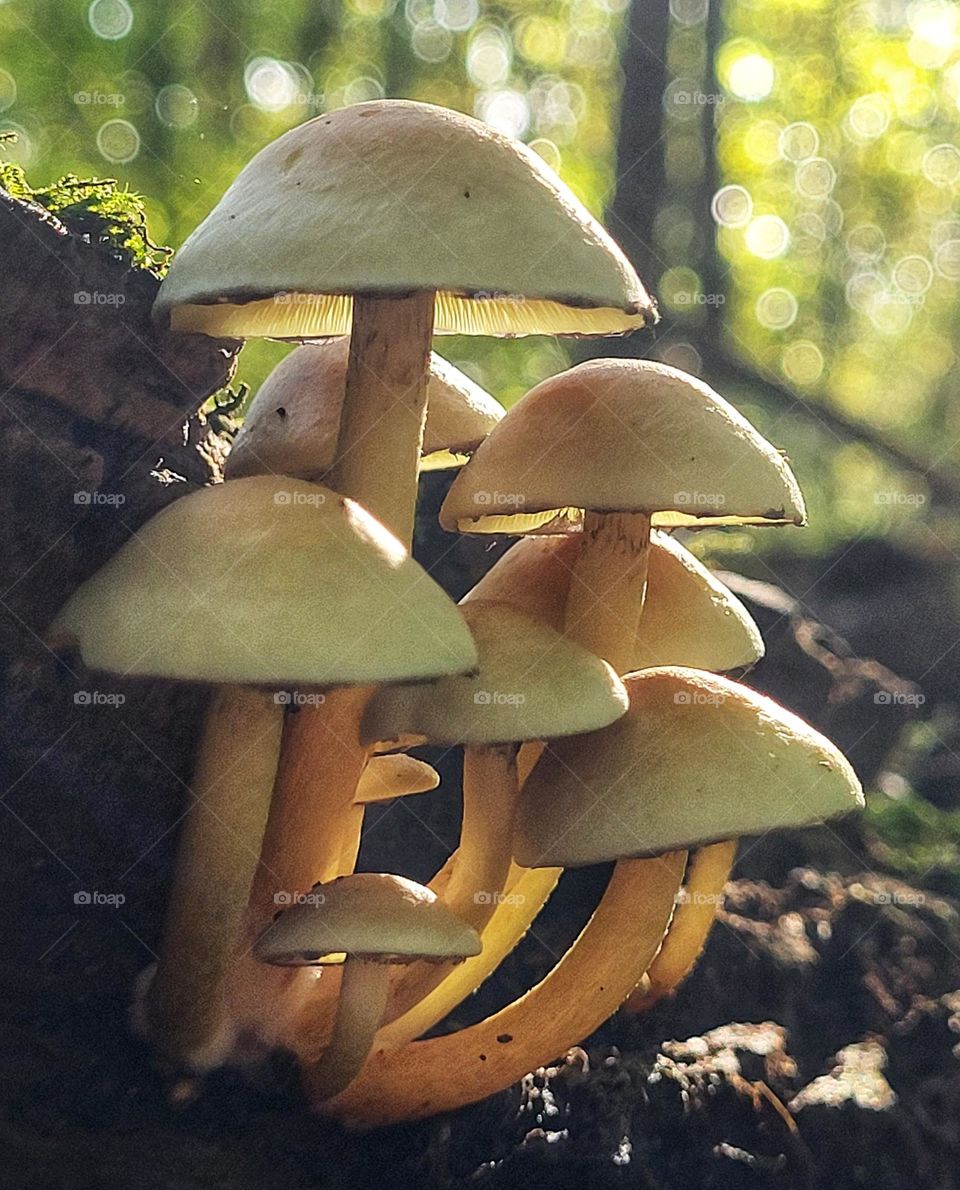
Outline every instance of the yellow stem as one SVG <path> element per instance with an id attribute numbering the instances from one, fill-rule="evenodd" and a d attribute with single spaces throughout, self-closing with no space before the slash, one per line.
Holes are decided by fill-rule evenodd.
<path id="1" fill-rule="evenodd" d="M 691 971 L 702 951 L 718 910 L 722 903 L 724 886 L 729 878 L 736 854 L 737 840 L 729 840 L 707 846 L 696 851 L 691 858 L 685 878 L 683 892 L 662 947 L 641 983 L 624 1005 L 627 1011 L 637 1014 L 647 1011 L 662 998 L 673 992 Z"/>
<path id="2" fill-rule="evenodd" d="M 421 292 L 404 297 L 354 296 L 346 388 L 335 462 L 328 481 L 333 490 L 358 500 L 409 548 L 412 542 L 417 495 L 417 483 L 427 404 L 427 386 L 434 318 L 435 293 Z"/>
<path id="3" fill-rule="evenodd" d="M 626 860 L 618 863 L 600 905 L 572 948 L 543 980 L 519 1000 L 479 1024 L 453 1034 L 385 1051 L 377 1043 L 358 1077 L 337 1098 L 317 1105 L 320 1110 L 354 1125 L 380 1125 L 421 1118 L 457 1108 L 501 1090 L 532 1069 L 557 1056 L 587 1036 L 615 1011 L 635 982 L 635 972 L 649 966 L 669 923 L 675 889 L 683 873 L 685 854 L 676 852 L 651 860 Z M 305 1071 L 306 1089 L 312 1093 L 313 1069 Z M 637 902 L 638 890 L 649 898 L 647 902 Z"/>
<path id="4" fill-rule="evenodd" d="M 140 1011 L 146 1033 L 160 1054 L 174 1067 L 203 1071 L 223 1061 L 232 1041 L 227 1004 L 227 982 L 261 848 L 280 746 L 284 712 L 269 693 L 237 686 L 223 686 L 216 691 L 208 714 L 193 784 L 194 803 L 188 808 L 180 839 L 175 875 L 156 972 Z"/>
<path id="5" fill-rule="evenodd" d="M 467 747 L 464 752 L 463 789 L 463 818 L 459 850 L 454 855 L 441 898 L 450 910 L 481 933 L 502 900 L 511 864 L 510 858 L 518 792 L 515 745 L 501 746 Z M 450 974 L 458 973 L 462 965 L 421 962 L 410 965 L 392 987 L 386 1021 L 391 1020 L 407 1012 Z"/>
<path id="6" fill-rule="evenodd" d="M 278 968 L 257 962 L 249 952 L 253 942 L 278 911 L 317 882 L 335 877 L 351 829 L 356 830 L 354 797 L 368 752 L 359 739 L 359 720 L 371 692 L 369 686 L 333 690 L 320 705 L 308 704 L 286 717 L 280 758 L 260 861 L 251 896 L 243 942 L 231 980 L 232 1012 L 239 1028 L 248 1029 L 265 1040 L 275 1038 L 277 1029 L 318 978 L 311 969 Z"/>

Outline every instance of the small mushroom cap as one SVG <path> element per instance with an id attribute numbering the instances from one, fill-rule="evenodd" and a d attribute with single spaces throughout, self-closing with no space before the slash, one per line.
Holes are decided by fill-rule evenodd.
<path id="1" fill-rule="evenodd" d="M 644 360 L 599 358 L 580 365 L 538 384 L 510 410 L 456 478 L 441 509 L 440 520 L 445 529 L 481 533 L 565 532 L 579 528 L 579 510 L 646 513 L 655 527 L 805 523 L 805 510 L 799 487 L 785 459 L 736 410 L 701 380 L 668 366 Z"/>
<path id="2" fill-rule="evenodd" d="M 479 745 L 543 739 L 590 730 L 612 722 L 626 711 L 627 699 L 623 685 L 609 664 L 544 624 L 505 604 L 475 600 L 460 606 L 476 642 L 480 665 L 475 675 L 457 680 L 445 679 L 427 684 L 406 684 L 379 690 L 367 705 L 361 727 L 361 740 L 370 742 L 418 732 L 431 743 Z"/>
<path id="3" fill-rule="evenodd" d="M 457 607 L 409 555 L 400 542 L 360 505 L 316 484 L 263 476 L 211 486 L 176 500 L 135 533 L 112 559 L 70 597 L 49 631 L 55 641 L 76 641 L 85 664 L 95 670 L 219 683 L 332 685 L 431 678 L 474 668 L 477 651 Z"/>
<path id="4" fill-rule="evenodd" d="M 338 960 L 344 955 L 386 962 L 411 962 L 417 959 L 458 961 L 481 952 L 479 934 L 443 904 L 429 888 L 393 874 L 363 873 L 344 876 L 315 886 L 294 905 L 280 913 L 258 939 L 253 950 L 260 961 L 283 966 L 316 965 Z"/>
<path id="5" fill-rule="evenodd" d="M 752 665 L 765 654 L 760 631 L 740 600 L 684 546 L 667 534 L 655 531 L 651 536 L 646 598 L 628 668 L 634 670 L 663 665 L 680 665 L 719 671 Z M 582 547 L 582 535 L 525 537 L 504 554 L 464 599 L 464 606 L 474 599 L 499 599 L 561 631 L 564 625 L 565 608 L 576 561 Z"/>
<path id="6" fill-rule="evenodd" d="M 268 474 L 286 475 L 311 480 L 321 480 L 334 463 L 344 396 L 350 340 L 340 339 L 298 346 L 273 369 L 250 404 L 226 462 L 226 478 Z M 423 447 L 424 469 L 460 465 L 457 456 L 473 451 L 505 414 L 496 400 L 454 366 L 434 353 L 431 357 L 427 391 L 428 406 Z"/>
<path id="7" fill-rule="evenodd" d="M 437 290 L 436 333 L 500 335 L 625 333 L 654 320 L 654 305 L 622 251 L 559 178 L 534 152 L 481 122 L 445 108 L 401 100 L 382 100 L 346 107 L 301 124 L 269 144 L 246 165 L 214 209 L 177 252 L 157 298 L 156 314 L 171 312 L 173 329 L 231 337 L 314 338 L 348 333 L 352 294 L 388 295 Z"/>
<path id="8" fill-rule="evenodd" d="M 551 744 L 527 779 L 519 807 L 515 849 L 517 862 L 529 867 L 586 865 L 629 856 L 648 856 L 740 836 L 815 823 L 863 806 L 860 783 L 843 753 L 810 726 L 769 699 L 727 679 L 692 669 L 665 666 L 626 677 L 631 702 L 629 713 L 606 729 Z"/>
<path id="9" fill-rule="evenodd" d="M 355 804 L 368 804 L 386 801 L 394 798 L 426 792 L 436 789 L 440 782 L 440 774 L 425 762 L 404 753 L 394 753 L 374 756 L 369 759 L 361 776 L 354 799 Z"/>

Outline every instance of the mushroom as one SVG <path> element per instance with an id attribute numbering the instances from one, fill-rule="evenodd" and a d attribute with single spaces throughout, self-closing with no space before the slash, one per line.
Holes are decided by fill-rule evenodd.
<path id="1" fill-rule="evenodd" d="M 670 920 L 670 895 L 683 869 L 683 848 L 710 840 L 835 816 L 863 804 L 859 783 L 842 753 L 809 726 L 767 698 L 724 678 L 690 669 L 662 667 L 626 677 L 632 703 L 628 714 L 602 730 L 553 742 L 528 778 L 519 806 L 517 850 L 524 863 L 590 863 L 619 860 L 605 894 L 582 934 L 543 981 L 514 1003 L 476 1025 L 449 1035 L 388 1048 L 381 1032 L 359 1077 L 325 1109 L 352 1124 L 395 1123 L 454 1109 L 494 1093 L 590 1034 L 627 997 L 638 971 L 648 967 Z M 646 901 L 636 902 L 635 865 L 645 865 Z"/>
<path id="2" fill-rule="evenodd" d="M 355 794 L 355 804 L 366 805 L 391 800 L 395 798 L 431 791 L 439 786 L 440 775 L 427 763 L 404 753 L 373 756 L 368 760 Z"/>
<path id="3" fill-rule="evenodd" d="M 334 464 L 345 390 L 350 341 L 342 338 L 295 347 L 271 372 L 246 410 L 242 427 L 234 441 L 225 466 L 226 478 L 273 473 L 320 481 L 324 479 Z M 498 402 L 458 369 L 433 352 L 431 356 L 427 384 L 427 411 L 420 469 L 436 469 L 460 465 L 505 414 Z"/>
<path id="4" fill-rule="evenodd" d="M 510 410 L 455 479 L 440 511 L 444 528 L 479 533 L 559 533 L 582 528 L 584 542 L 575 562 L 566 609 L 567 623 L 579 642 L 610 661 L 620 673 L 628 671 L 645 593 L 651 527 L 805 523 L 801 492 L 784 458 L 732 407 L 702 381 L 670 367 L 644 360 L 591 360 L 540 383 Z"/>
<path id="5" fill-rule="evenodd" d="M 715 671 L 726 671 L 753 666 L 765 653 L 760 631 L 742 602 L 682 544 L 665 532 L 652 532 L 645 601 L 633 643 L 627 652 L 627 671 L 667 664 L 678 664 Z M 463 599 L 464 606 L 474 599 L 500 599 L 561 631 L 571 582 L 583 544 L 581 533 L 564 536 L 525 536 L 506 552 Z"/>
<path id="6" fill-rule="evenodd" d="M 515 856 L 524 866 L 579 866 L 630 856 L 646 856 L 786 827 L 800 827 L 851 811 L 863 803 L 860 785 L 850 765 L 837 748 L 807 724 L 766 697 L 723 677 L 683 667 L 662 667 L 642 671 L 625 679 L 630 695 L 630 712 L 609 727 L 551 745 L 528 777 L 517 817 Z"/>
<path id="7" fill-rule="evenodd" d="M 337 962 L 345 955 L 337 1013 L 330 1040 L 319 1066 L 311 1072 L 311 1093 L 319 1101 L 333 1096 L 349 1084 L 365 1060 L 386 1006 L 391 964 L 458 962 L 480 951 L 480 936 L 424 886 L 392 874 L 364 873 L 340 877 L 328 883 L 318 883 L 301 903 L 279 914 L 254 944 L 256 957 L 267 964 L 303 966 Z"/>
<path id="8" fill-rule="evenodd" d="M 565 185 L 532 150 L 470 117 L 428 104 L 383 99 L 334 111 L 293 128 L 265 147 L 243 169 L 214 209 L 177 252 L 158 294 L 155 313 L 175 330 L 221 337 L 321 338 L 351 333 L 345 398 L 331 486 L 360 501 L 409 545 L 413 524 L 418 463 L 423 434 L 431 338 L 434 333 L 498 335 L 553 334 L 624 334 L 655 319 L 654 306 L 625 256 Z"/>
<path id="9" fill-rule="evenodd" d="M 517 743 L 585 731 L 585 723 L 610 723 L 625 710 L 625 692 L 610 666 L 547 626 L 502 603 L 476 600 L 460 605 L 478 648 L 478 672 L 462 680 L 382 687 L 368 704 L 360 733 L 368 741 L 410 736 L 439 745 L 464 744 L 463 817 L 459 849 L 430 884 L 449 908 L 479 930 L 504 906 L 521 905 L 517 915 L 534 914 L 553 889 L 559 872 L 531 872 L 525 888 L 506 891 L 518 790 Z M 386 1020 L 412 1013 L 436 984 L 458 974 L 443 968 L 405 970 L 395 979 Z M 307 1063 L 322 1049 L 330 1029 L 332 1001 L 326 986 L 286 1040 Z M 483 945 L 502 958 L 517 942 L 511 916 Z M 404 1029 L 420 1019 L 418 1013 L 405 1022 Z M 478 978 L 454 1004 L 478 984 Z M 514 941 L 504 950 L 507 937 Z"/>
<path id="10" fill-rule="evenodd" d="M 703 382 L 674 368 L 644 360 L 599 359 L 579 365 L 536 386 L 510 410 L 454 480 L 440 513 L 445 528 L 478 533 L 559 534 L 582 530 L 579 550 L 571 550 L 563 614 L 566 633 L 624 673 L 641 661 L 643 646 L 656 650 L 655 638 L 643 630 L 641 617 L 647 592 L 651 526 L 803 523 L 806 515 L 798 485 L 784 459 L 738 412 Z M 711 606 L 724 589 L 701 570 L 690 574 Z M 743 649 L 742 628 L 750 622 L 744 611 L 734 630 Z M 758 648 L 756 637 L 746 642 L 744 656 L 749 659 Z M 549 554 L 552 566 L 564 565 L 566 556 Z M 509 568 L 525 563 L 525 552 L 517 563 L 504 562 L 510 587 Z M 518 936 L 532 918 L 512 923 Z M 656 660 L 678 660 L 668 654 Z"/>
<path id="11" fill-rule="evenodd" d="M 400 684 L 381 688 L 368 704 L 361 727 L 361 737 L 370 742 L 412 732 L 437 745 L 463 745 L 463 819 L 459 850 L 443 881 L 441 899 L 455 914 L 481 930 L 501 901 L 510 863 L 513 825 L 519 789 L 516 761 L 519 742 L 583 733 L 591 725 L 609 724 L 626 711 L 627 702 L 624 687 L 608 664 L 549 627 L 502 603 L 474 600 L 460 605 L 476 644 L 479 661 L 475 674 L 423 684 Z M 444 973 L 410 970 L 392 998 L 391 1011 L 395 1016 L 413 1005 Z"/>
<path id="12" fill-rule="evenodd" d="M 296 683 L 310 691 L 342 684 L 427 678 L 471 668 L 477 654 L 457 607 L 409 556 L 401 544 L 359 506 L 317 485 L 262 477 L 206 488 L 177 500 L 137 531 L 113 558 L 69 598 L 48 632 L 55 647 L 76 647 L 85 665 L 94 670 L 208 683 L 217 687 L 208 715 L 184 827 L 157 972 L 146 996 L 147 1029 L 170 1063 L 201 1070 L 217 1063 L 230 1043 L 224 983 L 257 864 L 274 780 L 285 701 L 275 688 Z"/>

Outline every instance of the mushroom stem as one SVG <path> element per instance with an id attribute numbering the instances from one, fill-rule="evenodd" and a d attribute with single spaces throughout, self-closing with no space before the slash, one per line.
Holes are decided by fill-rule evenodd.
<path id="1" fill-rule="evenodd" d="M 517 745 L 467 746 L 463 760 L 463 814 L 460 843 L 441 891 L 435 889 L 445 905 L 466 923 L 482 932 L 502 901 L 509 870 L 517 798 L 519 793 L 516 762 Z M 391 990 L 388 1020 L 403 1015 L 455 970 L 450 964 L 420 962 L 409 966 Z"/>
<path id="2" fill-rule="evenodd" d="M 273 788 L 284 714 L 270 693 L 242 686 L 224 686 L 217 689 L 207 719 L 193 783 L 194 802 L 188 808 L 181 835 L 173 885 L 155 976 L 147 991 L 143 1011 L 146 1030 L 156 1049 L 174 1066 L 201 1071 L 218 1064 L 230 1046 L 227 1003 L 227 977 L 242 930 L 244 915 L 257 866 Z M 238 755 L 238 741 L 251 741 Z"/>
<path id="3" fill-rule="evenodd" d="M 680 900 L 662 947 L 641 982 L 624 1005 L 625 1010 L 635 1014 L 646 1012 L 661 999 L 673 992 L 691 971 L 702 951 L 722 900 L 724 887 L 729 877 L 736 856 L 737 840 L 727 840 L 698 849 L 691 858 L 684 881 L 684 895 Z"/>
<path id="4" fill-rule="evenodd" d="M 377 1050 L 395 1049 L 423 1035 L 476 990 L 517 946 L 555 888 L 562 872 L 561 868 L 524 869 L 512 864 L 505 886 L 506 896 L 495 906 L 493 914 L 482 933 L 482 952 L 449 970 L 442 982 L 428 991 L 402 1015 L 392 1020 L 393 1002 L 387 1012 L 387 1021 L 376 1035 Z"/>
<path id="5" fill-rule="evenodd" d="M 346 388 L 336 458 L 328 483 L 334 489 L 357 500 L 385 525 L 409 548 L 412 542 L 417 494 L 417 481 L 427 405 L 427 384 L 434 319 L 435 293 L 419 292 L 407 296 L 380 297 L 354 296 Z"/>
<path id="6" fill-rule="evenodd" d="M 371 1047 L 385 1009 L 389 986 L 389 963 L 349 955 L 344 962 L 337 1010 L 329 1043 L 311 1076 L 311 1093 L 319 1102 L 331 1098 L 347 1087 L 362 1067 Z"/>
<path id="7" fill-rule="evenodd" d="M 511 1005 L 478 1024 L 459 1032 L 385 1051 L 377 1043 L 352 1085 L 330 1102 L 319 1102 L 314 1083 L 319 1067 L 306 1070 L 306 1089 L 321 1110 L 355 1125 L 382 1125 L 435 1115 L 491 1095 L 583 1039 L 614 1012 L 634 984 L 637 971 L 648 967 L 668 926 L 673 893 L 683 873 L 685 853 L 675 852 L 650 860 L 625 860 L 618 862 L 601 904 L 572 947 L 540 983 Z M 647 904 L 636 902 L 639 888 L 650 898 Z"/>
<path id="8" fill-rule="evenodd" d="M 569 637 L 608 661 L 619 674 L 629 672 L 631 655 L 645 599 L 650 541 L 650 517 L 640 513 L 598 513 L 587 510 L 584 517 L 582 547 L 573 570 L 565 612 L 565 632 Z"/>
<path id="9" fill-rule="evenodd" d="M 249 953 L 250 944 L 282 906 L 316 882 L 338 876 L 342 853 L 348 844 L 345 835 L 358 833 L 357 819 L 363 811 L 354 805 L 354 797 L 368 752 L 359 739 L 359 721 L 370 687 L 343 687 L 327 693 L 321 705 L 307 704 L 286 717 L 281 751 L 259 865 L 253 885 L 242 948 L 232 976 L 232 1012 L 240 1025 L 250 1024 L 259 1035 L 271 1035 L 280 1017 L 279 1000 L 305 993 L 317 981 L 314 971 L 274 967 L 256 962 Z"/>

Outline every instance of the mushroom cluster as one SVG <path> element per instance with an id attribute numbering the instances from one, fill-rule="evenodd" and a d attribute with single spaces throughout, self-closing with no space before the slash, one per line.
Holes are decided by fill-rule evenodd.
<path id="1" fill-rule="evenodd" d="M 655 306 L 623 253 L 560 180 L 533 152 L 475 120 L 428 104 L 381 100 L 322 115 L 284 134 L 252 159 L 176 256 L 157 299 L 156 316 L 183 333 L 299 342 L 258 391 L 226 467 L 226 482 L 178 500 L 145 527 L 61 609 L 49 636 L 92 668 L 216 685 L 192 786 L 158 964 L 139 987 L 134 1021 L 169 1070 L 191 1077 L 278 1044 L 294 1052 L 317 1110 L 366 1127 L 421 1117 L 486 1097 L 581 1041 L 623 1004 L 640 1012 L 677 987 L 700 953 L 742 835 L 819 821 L 854 809 L 863 798 L 852 768 L 835 747 L 791 713 L 722 674 L 749 668 L 764 652 L 758 630 L 739 602 L 672 533 L 707 526 L 804 524 L 803 498 L 784 456 L 702 380 L 646 359 L 595 359 L 542 382 L 505 414 L 497 401 L 432 351 L 434 335 L 624 335 L 656 320 Z M 438 773 L 407 750 L 425 742 L 464 749 L 461 844 L 426 888 L 397 874 L 354 872 L 366 805 L 437 788 Z M 420 1039 L 498 967 L 527 931 L 566 867 L 612 862 L 614 872 L 587 926 L 540 984 L 483 1022 L 443 1037 Z M 420 469 L 460 466 L 440 513 L 448 531 L 521 537 L 457 607 L 409 555 Z"/>

